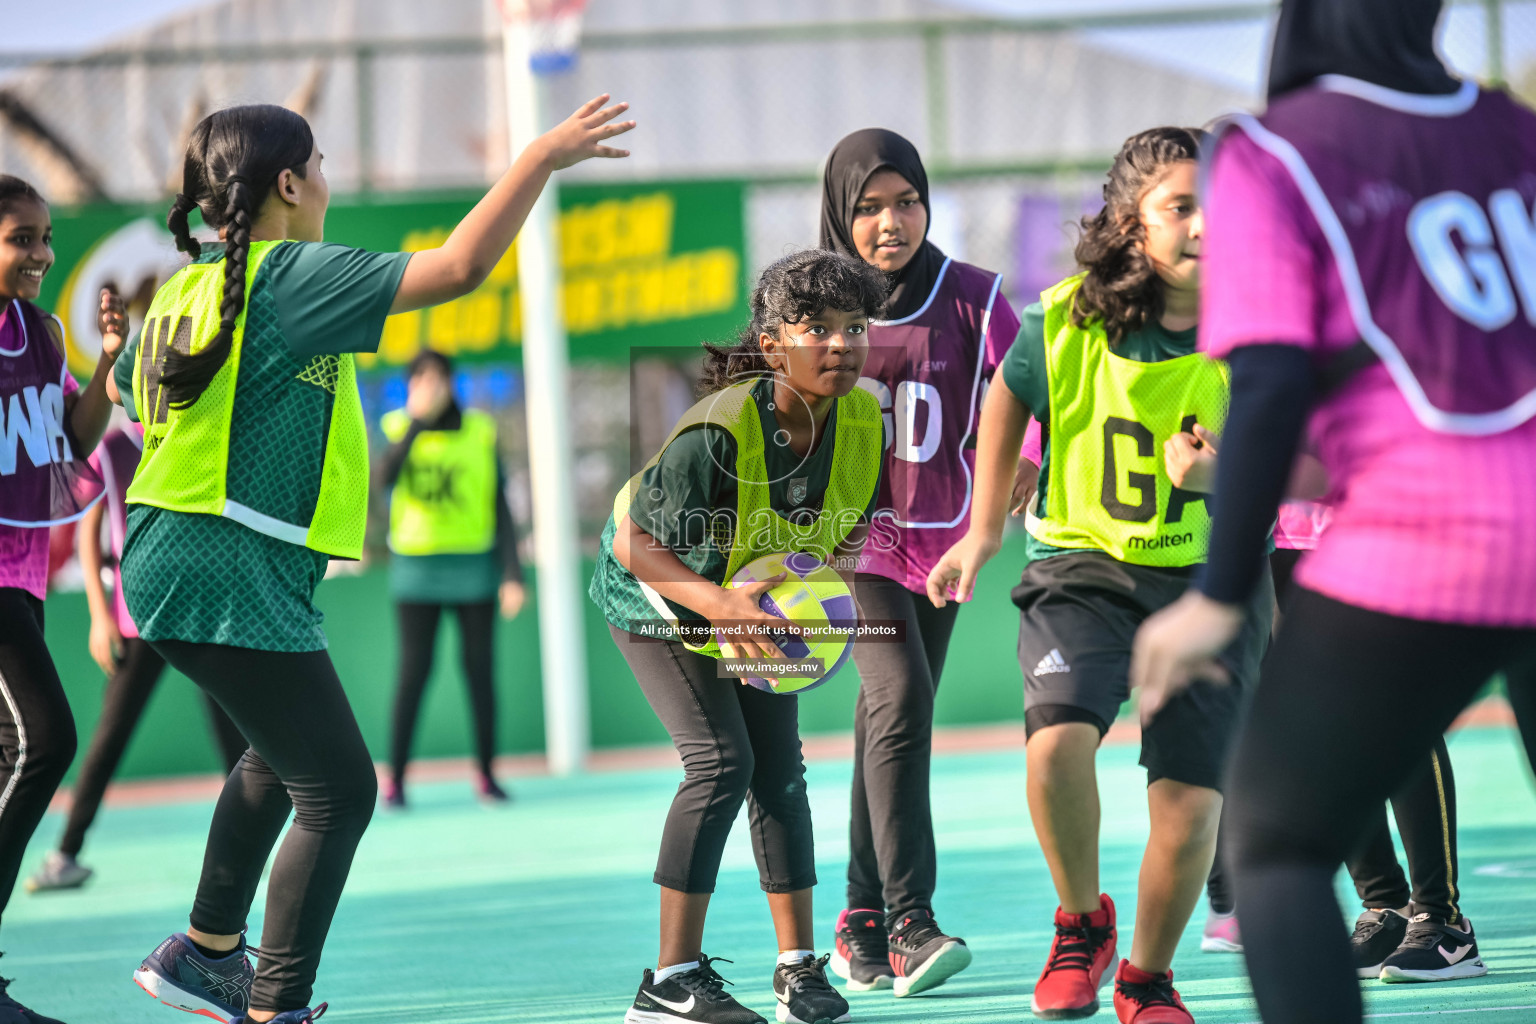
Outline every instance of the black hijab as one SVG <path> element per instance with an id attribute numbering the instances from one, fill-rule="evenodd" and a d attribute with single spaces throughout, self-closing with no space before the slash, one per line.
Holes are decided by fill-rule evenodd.
<path id="1" fill-rule="evenodd" d="M 1283 0 L 1270 60 L 1268 95 L 1270 99 L 1303 86 L 1322 74 L 1340 74 L 1403 92 L 1434 95 L 1454 93 L 1461 83 L 1448 73 L 1434 49 L 1434 35 L 1443 0 Z"/>
<path id="2" fill-rule="evenodd" d="M 859 198 L 872 176 L 881 169 L 893 169 L 911 184 L 928 214 L 930 228 L 932 217 L 927 176 L 917 149 L 905 138 L 886 129 L 870 128 L 851 133 L 838 143 L 828 157 L 824 173 L 820 228 L 820 247 L 863 259 L 852 239 L 851 228 Z M 899 320 L 916 312 L 929 297 L 946 256 L 926 237 L 910 260 L 901 270 L 887 275 L 890 290 L 882 317 L 891 320 Z"/>

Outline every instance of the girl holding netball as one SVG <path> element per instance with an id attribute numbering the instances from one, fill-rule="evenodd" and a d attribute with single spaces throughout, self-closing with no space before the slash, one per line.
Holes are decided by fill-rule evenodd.
<path id="1" fill-rule="evenodd" d="M 781 577 L 726 590 L 722 584 L 759 556 L 793 550 L 809 552 L 850 577 L 874 507 L 880 466 L 881 414 L 875 399 L 856 385 L 868 354 L 867 329 L 885 300 L 885 284 L 873 267 L 845 255 L 808 249 L 769 265 L 751 296 L 751 322 L 734 348 L 710 348 L 701 389 L 707 396 L 683 417 L 664 446 L 617 497 L 590 590 L 638 683 L 681 755 L 685 774 L 667 817 L 654 881 L 661 887 L 660 955 L 656 970 L 645 969 L 627 1023 L 761 1024 L 762 1018 L 727 994 L 702 947 L 705 918 L 729 828 L 747 800 L 754 852 L 775 924 L 779 955 L 772 982 L 779 1021 L 824 1024 L 849 1020 L 847 1003 L 825 978 L 826 957 L 814 956 L 812 889 L 816 881 L 812 829 L 797 722 L 797 696 L 768 693 L 725 675 L 718 657 L 782 657 L 764 629 L 785 621 L 760 609 L 759 600 Z"/>
<path id="2" fill-rule="evenodd" d="M 1234 756 L 1228 829 L 1237 906 L 1254 993 L 1269 1024 L 1359 1022 L 1360 997 L 1332 879 L 1364 839 L 1384 801 L 1426 761 L 1437 739 L 1495 670 L 1524 686 L 1536 661 L 1536 535 L 1529 498 L 1536 490 L 1536 291 L 1531 288 L 1536 116 L 1503 93 L 1453 78 L 1436 57 L 1434 36 L 1441 0 L 1285 0 L 1271 58 L 1268 110 L 1259 118 L 1236 118 L 1220 138 L 1211 167 L 1204 342 L 1232 368 L 1233 396 L 1214 493 L 1217 514 L 1209 564 L 1194 590 L 1142 629 L 1134 669 L 1154 724 L 1195 678 L 1218 675 L 1209 658 L 1230 640 L 1304 427 L 1338 495 L 1330 527 L 1298 568 L 1286 618 Z M 1470 955 L 1471 930 L 1455 928 L 1428 938 L 1447 964 Z M 1360 743 L 1361 723 L 1391 743 Z M 1361 195 L 1383 198 L 1362 217 Z"/>
<path id="3" fill-rule="evenodd" d="M 602 142 L 632 128 L 600 96 L 531 144 L 439 248 L 415 253 L 374 253 L 322 242 L 329 191 L 308 123 L 276 105 L 236 107 L 215 112 L 194 128 L 169 224 L 180 248 L 194 258 L 153 297 L 143 330 L 115 371 L 120 400 L 145 429 L 145 455 L 127 495 L 130 510 L 121 570 L 128 608 L 141 634 L 166 660 L 215 697 L 252 745 L 228 779 L 215 810 L 189 930 L 164 940 L 134 973 L 139 985 L 169 1005 L 217 1019 L 298 1024 L 320 1014 L 309 1006 L 320 954 L 356 848 L 371 815 L 377 787 L 371 760 L 329 657 L 313 595 L 331 557 L 360 557 L 368 491 L 366 432 L 355 378 L 354 353 L 376 350 L 386 315 L 450 300 L 476 288 L 507 249 L 551 172 L 593 156 L 625 156 Z M 259 964 L 252 975 L 243 934 L 255 890 L 291 810 L 295 819 L 272 864 Z M 188 215 L 197 208 L 224 244 L 204 246 L 191 236 Z"/>
<path id="4" fill-rule="evenodd" d="M 870 324 L 869 351 L 860 385 L 876 395 L 888 420 L 879 508 L 862 558 L 858 583 L 862 608 L 873 619 L 904 623 L 901 643 L 859 643 L 855 653 L 861 681 L 856 709 L 847 905 L 838 918 L 832 966 L 855 991 L 891 987 L 901 997 L 934 987 L 968 964 L 972 955 L 963 940 L 944 934 L 933 915 L 936 862 L 929 787 L 934 700 L 959 604 L 935 608 L 923 598 L 927 575 L 943 552 L 963 535 L 970 514 L 976 421 L 982 395 L 1020 325 L 1001 290 L 1001 275 L 949 258 L 927 239 L 930 219 L 928 179 L 919 155 L 908 140 L 885 129 L 865 129 L 840 140 L 828 158 L 823 179 L 821 246 L 862 259 L 885 274 L 892 287 L 880 319 Z M 1032 483 L 1035 466 L 1021 461 Z"/>
<path id="5" fill-rule="evenodd" d="M 1098 886 L 1096 749 L 1128 693 L 1132 637 L 1143 619 L 1178 599 L 1205 555 L 1210 519 L 1203 494 L 1174 485 L 1164 463 L 1163 443 L 1184 433 L 1219 430 L 1228 398 L 1224 370 L 1195 351 L 1203 225 L 1195 190 L 1200 133 L 1182 128 L 1156 128 L 1127 139 L 1110 172 L 1102 212 L 1086 221 L 1076 254 L 1084 272 L 1045 292 L 1023 315 L 1023 326 L 983 407 L 978 442 L 976 503 L 967 535 L 944 555 L 927 580 L 934 605 L 971 594 L 977 571 L 997 552 L 1019 445 L 1031 412 L 1046 425 L 1048 441 L 1028 528 L 1028 563 L 1012 596 L 1022 612 L 1018 652 L 1025 679 L 1029 806 L 1060 900 L 1052 945 L 1030 1003 L 1036 1016 L 1053 1019 L 1087 1016 L 1098 1008 L 1097 991 L 1116 962 L 1116 909 Z M 1221 653 L 1235 686 L 1199 685 L 1141 736 L 1152 832 L 1142 862 L 1133 947 L 1115 972 L 1115 1013 L 1124 1024 L 1192 1021 L 1172 985 L 1171 958 L 1211 868 L 1221 802 L 1221 770 L 1247 687 L 1253 684 L 1267 640 L 1274 601 L 1265 581 L 1238 616 L 1241 628 Z"/>
<path id="6" fill-rule="evenodd" d="M 60 322 L 34 304 L 54 259 L 49 205 L 33 187 L 19 178 L 0 174 L 0 411 L 5 417 L 5 444 L 0 445 L 0 886 L 0 912 L 9 901 L 26 847 L 75 754 L 77 741 L 72 713 L 44 640 L 43 600 L 47 585 L 49 526 L 78 519 L 101 495 L 101 482 L 85 461 L 105 431 L 111 407 L 105 387 L 124 342 L 126 320 L 122 301 L 103 291 L 97 324 L 103 335 L 102 351 L 89 384 L 82 390 L 67 370 Z M 7 994 L 8 981 L 0 980 L 0 1017 L 42 1024 L 58 1023 L 26 1009 Z"/>

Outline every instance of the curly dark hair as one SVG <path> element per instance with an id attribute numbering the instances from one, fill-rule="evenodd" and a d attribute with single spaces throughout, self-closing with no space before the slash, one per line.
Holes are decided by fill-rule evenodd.
<path id="1" fill-rule="evenodd" d="M 773 373 L 759 346 L 760 334 L 777 335 L 784 325 L 803 322 L 828 309 L 861 312 L 873 320 L 885 302 L 888 286 L 884 275 L 871 265 L 842 253 L 819 249 L 805 249 L 781 258 L 765 268 L 750 299 L 751 319 L 733 346 L 705 344 L 707 352 L 697 389 L 701 397 L 743 381 Z"/>
<path id="2" fill-rule="evenodd" d="M 1103 189 L 1104 207 L 1094 216 L 1081 219 L 1082 233 L 1074 253 L 1077 262 L 1087 273 L 1073 302 L 1072 319 L 1078 327 L 1100 320 L 1112 345 L 1118 345 L 1127 335 L 1160 318 L 1164 310 L 1165 294 L 1153 263 L 1141 247 L 1146 232 L 1140 218 L 1140 201 L 1162 179 L 1171 164 L 1198 159 L 1205 133 L 1198 128 L 1160 127 L 1144 131 L 1127 139 L 1115 159 Z"/>

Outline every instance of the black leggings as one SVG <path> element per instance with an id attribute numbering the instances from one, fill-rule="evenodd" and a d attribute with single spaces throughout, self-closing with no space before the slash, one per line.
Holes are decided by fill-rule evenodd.
<path id="1" fill-rule="evenodd" d="M 72 787 L 71 808 L 58 850 L 76 857 L 99 808 L 103 795 L 165 667 L 165 660 L 142 638 L 125 638 L 123 659 L 109 680 L 103 697 L 102 712 L 83 763 Z M 226 775 L 232 769 L 249 744 L 208 692 L 203 691 L 208 717 Z"/>
<path id="2" fill-rule="evenodd" d="M 936 882 L 936 856 L 930 802 L 930 766 L 935 695 L 960 604 L 951 601 L 941 610 L 895 581 L 861 573 L 856 580 L 860 604 L 869 619 L 900 621 L 906 626 L 903 643 L 860 642 L 853 655 L 861 678 L 854 719 L 855 750 L 853 767 L 847 900 L 850 908 L 884 909 L 890 922 L 915 909 L 930 910 Z"/>
<path id="3" fill-rule="evenodd" d="M 1444 738 L 1436 737 L 1435 745 L 1412 776 L 1390 799 L 1411 872 L 1407 877 L 1398 861 L 1384 804 L 1368 812 L 1368 837 L 1346 864 L 1362 904 L 1369 909 L 1398 908 L 1413 904 L 1415 912 L 1435 913 L 1454 925 L 1460 917 L 1454 776 Z M 1221 914 L 1232 911 L 1231 880 L 1225 869 L 1226 842 L 1223 828 L 1207 889 L 1212 908 Z M 1269 558 L 1282 608 L 1290 592 L 1293 573 L 1304 551 L 1278 548 Z M 1366 744 L 1394 742 L 1390 737 L 1378 737 L 1373 732 L 1358 741 Z"/>
<path id="4" fill-rule="evenodd" d="M 1504 670 L 1524 683 L 1536 658 L 1536 629 L 1495 629 L 1410 620 L 1363 610 L 1298 587 L 1293 590 L 1284 627 L 1264 668 L 1251 713 L 1239 739 L 1228 787 L 1227 834 L 1237 905 L 1252 986 L 1266 1024 L 1355 1024 L 1361 1020 L 1360 992 L 1351 963 L 1347 932 L 1333 889 L 1334 873 L 1366 842 L 1376 810 L 1424 763 L 1437 740 L 1493 673 Z M 1390 743 L 1362 742 L 1362 731 L 1393 739 Z"/>
<path id="5" fill-rule="evenodd" d="M 798 698 L 793 695 L 775 695 L 717 675 L 718 662 L 672 641 L 637 636 L 610 625 L 610 632 L 682 758 L 685 775 L 675 795 L 663 831 L 654 883 L 684 893 L 713 893 L 725 842 L 744 800 L 748 803 L 752 845 L 765 893 L 793 892 L 815 886 L 812 824 L 798 730 Z"/>
<path id="6" fill-rule="evenodd" d="M 357 847 L 373 813 L 377 782 L 370 756 L 327 652 L 284 653 L 175 641 L 152 642 L 166 660 L 214 697 L 251 744 L 229 777 L 215 807 L 191 921 L 193 928 L 219 936 L 241 933 L 267 861 L 292 810 L 294 822 L 272 862 L 258 966 L 251 998 L 252 1009 L 285 1011 L 308 1006 L 321 951 Z"/>
<path id="7" fill-rule="evenodd" d="M 394 703 L 391 754 L 392 775 L 397 786 L 403 783 L 423 694 L 432 668 L 437 632 L 444 604 L 399 602 L 397 606 L 400 641 L 400 660 L 396 698 Z M 452 606 L 459 622 L 462 668 L 469 693 L 474 724 L 478 768 L 483 775 L 490 775 L 495 751 L 496 704 L 494 686 L 493 658 L 495 603 L 488 601 Z"/>
<path id="8" fill-rule="evenodd" d="M 73 716 L 44 639 L 43 602 L 19 588 L 0 588 L 0 913 L 8 903 L 27 846 L 76 753 L 77 738 Z"/>

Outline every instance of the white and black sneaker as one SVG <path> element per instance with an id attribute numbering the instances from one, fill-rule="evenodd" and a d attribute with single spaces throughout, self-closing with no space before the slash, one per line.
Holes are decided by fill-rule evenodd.
<path id="1" fill-rule="evenodd" d="M 1359 915 L 1350 939 L 1353 961 L 1359 979 L 1374 979 L 1380 976 L 1383 964 L 1401 944 L 1406 934 L 1408 922 L 1401 914 L 1389 909 L 1367 909 Z"/>
<path id="2" fill-rule="evenodd" d="M 651 969 L 645 970 L 634 1002 L 624 1016 L 625 1024 L 673 1024 L 677 1022 L 697 1022 L 701 1024 L 768 1024 L 762 1016 L 737 1002 L 723 987 L 728 982 L 713 969 L 712 963 L 721 959 L 701 955 L 699 967 L 672 976 L 658 984 Z"/>
<path id="3" fill-rule="evenodd" d="M 777 1000 L 776 1019 L 783 1024 L 843 1024 L 851 1019 L 848 1003 L 826 979 L 825 968 L 830 956 L 825 955 L 819 958 L 808 955 L 793 963 L 777 965 L 774 973 L 773 988 Z"/>
<path id="4" fill-rule="evenodd" d="M 1418 913 L 1410 920 L 1402 944 L 1382 963 L 1379 978 L 1385 982 L 1431 982 L 1478 977 L 1488 974 L 1488 969 L 1480 958 L 1470 921 L 1463 917 L 1458 928 L 1448 925 L 1443 918 L 1426 913 Z"/>

